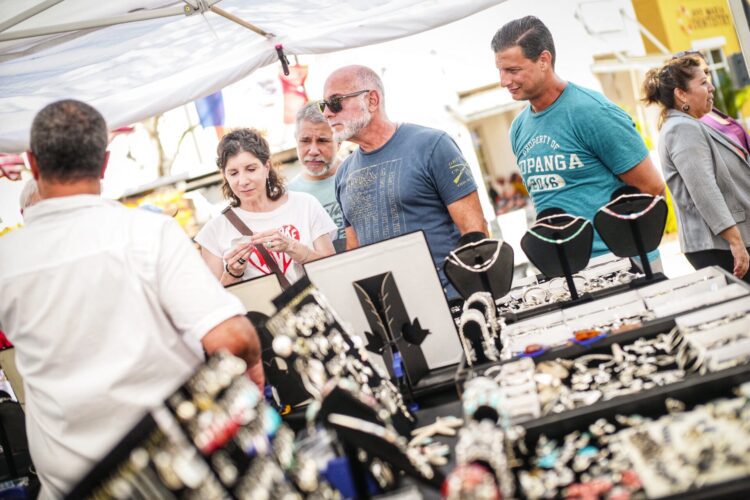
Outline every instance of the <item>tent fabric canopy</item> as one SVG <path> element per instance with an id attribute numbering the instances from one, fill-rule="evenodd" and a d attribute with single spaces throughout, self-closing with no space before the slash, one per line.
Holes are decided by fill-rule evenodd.
<path id="1" fill-rule="evenodd" d="M 114 2 L 95 0 L 0 0 L 0 30 L 30 8 L 52 6 L 0 33 L 0 152 L 19 152 L 27 148 L 31 123 L 35 114 L 46 104 L 63 98 L 74 98 L 90 103 L 102 112 L 111 128 L 130 124 L 212 93 L 246 76 L 256 69 L 278 61 L 275 45 L 282 44 L 287 55 L 324 53 L 382 42 L 428 30 L 462 18 L 498 4 L 504 0 L 473 0 L 467 3 L 448 0 L 352 0 L 345 2 L 326 0 L 121 0 Z M 273 35 L 266 37 L 212 12 L 173 15 L 153 19 L 119 23 L 124 16 L 147 17 L 155 12 L 182 11 L 188 6 L 198 10 L 210 3 Z M 113 17 L 117 24 L 28 37 L 29 31 L 48 27 L 101 20 Z"/>

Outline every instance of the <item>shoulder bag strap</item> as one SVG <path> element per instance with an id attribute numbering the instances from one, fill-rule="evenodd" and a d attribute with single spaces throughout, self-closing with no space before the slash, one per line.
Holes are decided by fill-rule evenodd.
<path id="1" fill-rule="evenodd" d="M 256 245 L 255 247 L 263 258 L 269 268 L 277 277 L 282 288 L 287 289 L 290 285 L 290 283 L 284 274 L 280 269 L 275 259 L 271 256 L 263 245 Z M 237 230 L 242 234 L 248 236 L 253 236 L 253 233 L 231 208 L 233 207 L 229 206 L 221 212 Z"/>

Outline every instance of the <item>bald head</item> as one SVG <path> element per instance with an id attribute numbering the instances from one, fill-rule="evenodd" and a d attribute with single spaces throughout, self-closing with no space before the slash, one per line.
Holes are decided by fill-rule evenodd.
<path id="1" fill-rule="evenodd" d="M 350 87 L 354 91 L 366 89 L 371 90 L 376 90 L 380 97 L 380 110 L 384 109 L 384 88 L 382 80 L 377 73 L 368 67 L 360 65 L 350 65 L 335 70 L 327 79 L 325 85 L 325 89 L 329 88 L 330 84 L 334 83 Z"/>

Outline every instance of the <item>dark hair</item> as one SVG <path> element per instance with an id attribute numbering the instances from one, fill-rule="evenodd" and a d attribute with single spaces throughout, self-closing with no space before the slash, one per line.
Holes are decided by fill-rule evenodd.
<path id="1" fill-rule="evenodd" d="M 532 16 L 527 16 L 522 18 L 508 22 L 497 31 L 492 40 L 491 45 L 492 50 L 496 53 L 515 46 L 520 46 L 525 57 L 533 61 L 537 61 L 542 52 L 546 50 L 550 52 L 552 59 L 552 67 L 554 68 L 556 57 L 556 53 L 553 39 L 551 33 L 544 23 L 536 17 Z"/>
<path id="2" fill-rule="evenodd" d="M 229 159 L 244 151 L 254 155 L 264 166 L 270 159 L 271 155 L 268 143 L 258 130 L 247 128 L 232 130 L 222 138 L 217 147 L 217 166 L 223 174 Z M 266 185 L 266 194 L 272 200 L 278 199 L 285 193 L 284 180 L 271 164 Z M 240 200 L 232 191 L 224 175 L 221 189 L 225 198 L 230 200 L 230 205 L 236 207 L 240 205 Z"/>
<path id="3" fill-rule="evenodd" d="M 674 92 L 676 88 L 687 91 L 689 82 L 694 78 L 694 68 L 701 68 L 701 62 L 698 56 L 692 55 L 687 55 L 670 59 L 663 66 L 649 70 L 646 74 L 643 86 L 643 96 L 642 101 L 647 104 L 659 104 L 662 108 L 659 126 L 663 124 L 668 111 L 676 108 Z"/>
<path id="4" fill-rule="evenodd" d="M 108 135 L 106 123 L 102 115 L 90 105 L 74 100 L 61 100 L 45 106 L 35 117 L 32 124 L 30 142 L 31 151 L 36 159 L 40 174 L 44 179 L 63 183 L 92 178 L 96 179 L 100 177 L 106 154 Z"/>

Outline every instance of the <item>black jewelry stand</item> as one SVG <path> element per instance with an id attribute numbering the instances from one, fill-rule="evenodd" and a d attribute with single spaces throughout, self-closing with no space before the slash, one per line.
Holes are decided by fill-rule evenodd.
<path id="1" fill-rule="evenodd" d="M 500 240 L 485 239 L 475 243 L 469 243 L 454 250 L 444 263 L 444 271 L 448 279 L 465 300 L 475 292 L 489 292 L 494 300 L 507 294 L 512 286 L 514 258 L 512 246 Z M 494 256 L 498 250 L 497 245 L 501 245 L 496 260 L 485 270 L 476 270 L 470 268 L 483 268 Z M 456 259 L 460 261 L 464 266 L 459 264 Z"/>
<path id="2" fill-rule="evenodd" d="M 417 318 L 411 322 L 392 273 L 388 272 L 360 280 L 353 283 L 357 295 L 373 333 L 365 332 L 368 342 L 367 349 L 382 356 L 392 379 L 399 380 L 397 369 L 394 365 L 394 358 L 400 354 L 406 388 L 413 401 L 413 387 L 430 371 L 423 350 L 419 347 L 429 332 L 421 328 Z"/>
<path id="3" fill-rule="evenodd" d="M 281 410 L 287 405 L 294 407 L 309 399 L 311 395 L 304 387 L 301 377 L 294 368 L 293 359 L 284 360 L 277 357 L 272 348 L 273 336 L 265 326 L 268 316 L 259 312 L 252 311 L 245 314 L 255 327 L 261 344 L 261 356 L 266 382 L 274 388 L 278 397 L 278 404 Z M 286 365 L 286 369 L 282 368 L 282 363 Z"/>
<path id="4" fill-rule="evenodd" d="M 529 259 L 547 278 L 564 277 L 573 301 L 578 300 L 579 296 L 573 280 L 573 275 L 586 267 L 590 258 L 593 239 L 593 227 L 584 219 L 575 217 L 568 214 L 560 214 L 546 217 L 530 228 L 521 240 L 521 247 Z M 538 224 L 544 222 L 558 227 L 550 227 Z"/>
<path id="5" fill-rule="evenodd" d="M 624 195 L 617 198 L 598 211 L 594 219 L 594 224 L 598 233 L 613 253 L 619 257 L 630 257 L 639 256 L 646 276 L 646 280 L 653 280 L 654 276 L 646 253 L 658 248 L 661 241 L 666 223 L 668 210 L 664 198 L 643 194 L 637 195 Z M 609 211 L 622 216 L 631 216 L 626 218 L 616 217 Z"/>
<path id="6" fill-rule="evenodd" d="M 367 421 L 377 425 L 383 425 L 377 416 L 375 409 L 368 406 L 340 387 L 334 387 L 322 400 L 318 416 L 326 425 L 334 428 L 346 451 L 354 474 L 363 474 L 362 468 L 358 468 L 353 465 L 360 463 L 356 452 L 357 448 L 365 451 L 369 457 L 377 457 L 419 481 L 435 488 L 440 488 L 445 477 L 436 467 L 432 467 L 435 475 L 431 478 L 427 478 L 414 467 L 407 457 L 395 444 L 364 430 L 355 430 L 348 427 L 340 426 L 328 420 L 328 415 L 335 413 L 349 416 Z M 363 478 L 355 478 L 355 485 L 364 483 Z"/>

